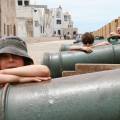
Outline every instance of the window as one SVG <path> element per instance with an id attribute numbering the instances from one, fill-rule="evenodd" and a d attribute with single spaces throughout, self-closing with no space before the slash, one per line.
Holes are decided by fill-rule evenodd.
<path id="1" fill-rule="evenodd" d="M 29 5 L 29 1 L 24 1 L 24 5 L 27 6 Z"/>
<path id="2" fill-rule="evenodd" d="M 57 20 L 56 23 L 57 24 L 61 24 L 61 20 Z"/>
<path id="3" fill-rule="evenodd" d="M 22 6 L 22 1 L 20 0 L 18 0 L 18 6 Z"/>
<path id="4" fill-rule="evenodd" d="M 67 21 L 67 17 L 68 16 L 64 15 L 64 21 Z"/>
<path id="5" fill-rule="evenodd" d="M 57 18 L 61 18 L 61 12 L 59 11 L 57 11 L 56 16 Z"/>

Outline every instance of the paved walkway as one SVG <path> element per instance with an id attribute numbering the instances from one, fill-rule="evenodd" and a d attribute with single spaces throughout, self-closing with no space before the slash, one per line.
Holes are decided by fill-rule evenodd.
<path id="1" fill-rule="evenodd" d="M 36 43 L 29 43 L 31 42 L 27 43 L 28 47 L 28 51 L 31 57 L 34 59 L 35 63 L 36 64 L 40 64 L 43 58 L 44 54 L 44 53 L 48 52 L 51 53 L 55 52 L 59 52 L 59 50 L 62 44 L 69 44 L 73 43 L 73 40 L 57 40 L 53 41 L 48 41 L 40 42 L 40 41 Z"/>
<path id="2" fill-rule="evenodd" d="M 58 41 L 65 40 L 63 38 L 61 39 L 58 37 L 40 37 L 36 38 L 27 38 L 26 42 L 29 43 L 33 43 L 46 42 L 54 41 Z"/>

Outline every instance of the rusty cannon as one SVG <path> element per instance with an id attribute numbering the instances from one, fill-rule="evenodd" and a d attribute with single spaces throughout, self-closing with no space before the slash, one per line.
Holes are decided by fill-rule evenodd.
<path id="1" fill-rule="evenodd" d="M 50 68 L 52 76 L 53 77 L 55 78 L 60 77 L 62 76 L 62 72 L 66 70 L 74 70 L 75 68 L 75 64 L 77 63 L 81 63 L 88 64 L 86 63 L 99 64 L 119 64 L 120 62 L 120 44 L 115 44 L 117 45 L 112 45 L 102 46 L 94 48 L 92 53 L 88 54 L 84 52 L 76 51 L 67 51 L 56 53 L 45 53 L 43 59 L 42 64 L 46 65 Z"/>
<path id="2" fill-rule="evenodd" d="M 0 89 L 0 120 L 120 120 L 120 71 L 119 69 L 117 70 L 113 70 L 88 74 L 80 75 L 69 77 L 58 78 L 48 82 L 38 83 L 21 84 L 17 85 L 7 85 L 4 87 Z"/>

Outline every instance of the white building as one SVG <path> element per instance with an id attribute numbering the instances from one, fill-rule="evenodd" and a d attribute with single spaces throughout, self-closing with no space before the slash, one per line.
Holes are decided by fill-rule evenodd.
<path id="1" fill-rule="evenodd" d="M 45 9 L 48 7 L 45 5 L 30 5 L 30 0 L 16 0 L 16 11 L 17 27 L 17 36 L 24 37 L 22 38 L 31 37 L 37 37 L 44 36 L 45 33 L 44 30 L 45 32 L 44 28 L 45 30 L 44 25 L 44 19 Z"/>
<path id="2" fill-rule="evenodd" d="M 17 36 L 23 37 L 24 38 L 30 36 L 32 37 L 33 35 L 33 31 L 32 33 L 33 26 L 32 28 L 33 24 L 33 20 L 32 9 L 33 8 L 29 7 L 29 2 L 31 1 L 27 0 L 16 0 L 16 14 L 17 28 Z"/>
<path id="3" fill-rule="evenodd" d="M 53 33 L 54 36 L 58 36 L 64 34 L 62 33 L 63 23 L 63 12 L 61 6 L 60 6 L 57 8 L 52 9 L 52 27 L 53 25 L 52 29 Z"/>
<path id="4" fill-rule="evenodd" d="M 79 31 L 78 30 L 77 28 L 74 28 L 72 18 L 71 20 L 71 15 L 67 12 L 65 12 L 64 15 L 63 29 L 63 34 L 65 34 L 69 36 L 67 37 L 73 38 L 74 34 L 75 34 Z"/>
<path id="5" fill-rule="evenodd" d="M 44 19 L 45 31 L 45 36 L 52 36 L 53 34 L 53 22 L 52 11 L 49 9 L 45 9 Z"/>
<path id="6" fill-rule="evenodd" d="M 45 8 L 41 8 L 41 7 L 36 8 L 36 6 L 34 7 L 32 5 L 33 10 L 34 8 L 33 16 L 33 36 L 36 37 L 44 36 L 45 35 L 45 31 L 44 20 Z"/>
<path id="7" fill-rule="evenodd" d="M 61 36 L 59 35 L 63 36 L 65 33 L 67 35 L 68 34 L 72 37 L 74 32 L 77 32 L 77 29 L 75 28 L 73 28 L 73 22 L 71 18 L 71 15 L 67 12 L 64 13 L 61 6 L 57 7 L 59 8 L 52 9 L 52 24 L 53 28 L 52 26 L 53 36 Z"/>
<path id="8" fill-rule="evenodd" d="M 30 5 L 30 0 L 16 0 L 16 12 L 17 32 L 17 36 L 23 37 L 24 38 L 29 37 L 33 37 L 50 36 L 58 36 L 60 35 L 62 36 L 67 33 L 65 32 L 70 30 L 67 29 L 69 28 L 73 29 L 73 23 L 71 19 L 71 17 L 69 13 L 64 13 L 60 5 L 58 8 L 52 9 L 48 9 L 46 5 Z M 71 32 L 70 33 L 71 35 Z"/>

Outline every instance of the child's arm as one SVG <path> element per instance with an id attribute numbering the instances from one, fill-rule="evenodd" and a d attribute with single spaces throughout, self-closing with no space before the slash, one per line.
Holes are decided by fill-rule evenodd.
<path id="1" fill-rule="evenodd" d="M 32 81 L 37 82 L 49 80 L 51 79 L 50 74 L 50 70 L 48 69 L 49 68 L 43 65 L 29 65 L 27 66 L 23 66 L 21 67 L 8 69 L 0 70 L 0 84 L 9 83 L 7 82 L 11 83 L 16 82 L 16 83 L 21 82 L 19 83 L 28 82 L 34 82 Z"/>
<path id="2" fill-rule="evenodd" d="M 19 77 L 14 75 L 8 75 L 0 74 L 0 84 L 4 84 L 10 82 L 19 82 Z"/>
<path id="3" fill-rule="evenodd" d="M 50 77 L 50 71 L 48 67 L 43 65 L 29 65 L 27 66 L 23 66 L 21 67 L 8 69 L 0 70 L 0 73 L 3 74 L 14 75 L 24 77 Z"/>
<path id="4" fill-rule="evenodd" d="M 91 53 L 92 52 L 92 48 L 90 47 L 81 47 L 77 46 L 74 46 L 70 47 L 70 50 L 73 51 L 82 51 L 87 53 Z"/>
<path id="5" fill-rule="evenodd" d="M 0 84 L 11 83 L 20 83 L 33 82 L 37 82 L 46 81 L 52 79 L 49 77 L 21 77 L 14 75 L 0 74 Z"/>

